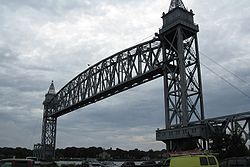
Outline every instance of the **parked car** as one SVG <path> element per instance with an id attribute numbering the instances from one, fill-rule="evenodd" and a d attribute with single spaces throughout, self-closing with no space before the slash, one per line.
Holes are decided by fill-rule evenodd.
<path id="1" fill-rule="evenodd" d="M 231 157 L 233 158 L 228 158 L 222 161 L 220 165 L 222 167 L 250 167 L 250 157 Z"/>
<path id="2" fill-rule="evenodd" d="M 120 166 L 123 167 L 135 167 L 135 163 L 132 161 L 126 161 Z"/>
<path id="3" fill-rule="evenodd" d="M 26 157 L 26 159 L 29 159 L 34 161 L 34 166 L 40 166 L 41 162 L 42 161 L 38 161 L 40 160 L 36 157 Z"/>
<path id="4" fill-rule="evenodd" d="M 153 167 L 157 165 L 155 161 L 145 161 L 141 163 L 140 166 L 143 167 Z"/>
<path id="5" fill-rule="evenodd" d="M 29 159 L 4 159 L 0 160 L 0 167 L 34 167 L 34 161 Z"/>
<path id="6" fill-rule="evenodd" d="M 211 155 L 205 155 L 201 154 L 203 155 L 183 155 L 169 158 L 164 161 L 162 167 L 219 167 L 218 161 L 215 156 Z"/>
<path id="7" fill-rule="evenodd" d="M 117 167 L 119 166 L 114 163 L 115 162 L 109 161 L 103 161 L 102 163 L 102 167 Z"/>
<path id="8" fill-rule="evenodd" d="M 98 161 L 95 159 L 85 159 L 87 160 L 83 160 L 82 163 L 82 167 L 102 167 L 102 164 Z"/>

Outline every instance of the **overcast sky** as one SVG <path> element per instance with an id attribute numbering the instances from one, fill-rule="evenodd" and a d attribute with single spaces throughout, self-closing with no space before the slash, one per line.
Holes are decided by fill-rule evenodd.
<path id="1" fill-rule="evenodd" d="M 0 147 L 22 147 L 33 148 L 33 143 L 40 143 L 44 97 L 52 80 L 54 80 L 56 91 L 60 89 L 75 76 L 87 68 L 87 64 L 93 64 L 121 50 L 141 42 L 158 31 L 162 25 L 161 14 L 168 11 L 170 0 L 52 0 L 0 0 L 0 133 Z M 199 24 L 200 30 L 198 35 L 201 54 L 202 70 L 203 87 L 205 104 L 205 114 L 207 118 L 229 114 L 250 111 L 250 99 L 208 70 L 205 66 L 210 68 L 246 94 L 250 95 L 250 88 L 249 84 L 250 78 L 250 5 L 249 0 L 208 0 L 183 0 L 186 7 L 193 10 L 195 14 L 195 22 Z M 58 119 L 57 134 L 57 147 L 62 148 L 70 146 L 83 147 L 100 146 L 105 148 L 138 149 L 147 150 L 151 149 L 158 150 L 165 148 L 162 142 L 155 142 L 155 129 L 164 127 L 163 82 L 161 78 L 153 81 L 114 96 L 61 117 Z M 236 74 L 240 79 L 233 76 L 230 72 Z"/>

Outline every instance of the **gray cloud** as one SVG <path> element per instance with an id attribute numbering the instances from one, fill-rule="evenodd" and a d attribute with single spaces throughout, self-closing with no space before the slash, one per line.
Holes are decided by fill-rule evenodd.
<path id="1" fill-rule="evenodd" d="M 13 51 L 7 47 L 2 46 L 1 48 L 0 46 L 0 56 L 1 60 L 0 64 L 3 65 L 7 64 L 8 63 L 12 63 L 18 60 L 17 54 L 13 53 Z"/>
<path id="2" fill-rule="evenodd" d="M 0 146 L 20 146 L 32 148 L 33 143 L 40 142 L 42 115 L 42 102 L 51 80 L 55 81 L 57 91 L 76 75 L 87 68 L 87 64 L 94 64 L 102 59 L 139 42 L 146 37 L 158 31 L 162 23 L 160 16 L 163 11 L 167 11 L 169 4 L 162 0 L 152 1 L 148 0 L 138 1 L 109 0 L 105 1 L 71 0 L 40 1 L 30 0 L 23 1 L 15 0 L 2 0 L 0 7 L 0 59 Z M 162 78 L 142 85 L 61 117 L 58 120 L 57 147 L 76 146 L 88 147 L 93 145 L 107 147 L 119 147 L 125 149 L 161 149 L 165 147 L 162 143 L 155 141 L 155 129 L 164 127 L 164 111 Z M 195 12 L 195 19 L 200 27 L 199 38 L 200 50 L 207 56 L 201 55 L 202 63 L 214 70 L 247 94 L 250 93 L 249 84 L 241 81 L 205 57 L 208 56 L 249 83 L 250 79 L 249 68 L 249 58 L 250 48 L 248 48 L 250 31 L 247 23 L 250 17 L 248 0 L 243 0 L 239 2 L 224 0 L 219 3 L 215 1 L 182 0 Z M 247 111 L 250 107 L 248 103 L 249 99 L 233 88 L 202 66 L 206 117 L 211 117 Z M 14 139 L 18 138 L 18 142 Z"/>

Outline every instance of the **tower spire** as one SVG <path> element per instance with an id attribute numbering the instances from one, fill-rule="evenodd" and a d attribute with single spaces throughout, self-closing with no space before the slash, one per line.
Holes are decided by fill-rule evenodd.
<path id="1" fill-rule="evenodd" d="M 55 88 L 53 83 L 53 79 L 52 81 L 48 91 L 48 94 L 55 94 Z"/>
<path id="2" fill-rule="evenodd" d="M 181 8 L 185 10 L 187 10 L 185 7 L 183 2 L 181 1 L 183 0 L 171 0 L 171 5 L 170 3 L 169 11 L 170 11 L 176 8 Z"/>

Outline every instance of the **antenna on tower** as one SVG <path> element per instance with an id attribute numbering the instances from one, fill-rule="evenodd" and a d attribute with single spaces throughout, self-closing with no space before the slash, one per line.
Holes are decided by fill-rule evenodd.
<path id="1" fill-rule="evenodd" d="M 171 5 L 170 3 L 169 11 L 170 11 L 176 8 L 181 8 L 185 10 L 187 10 L 185 7 L 183 2 L 181 1 L 183 0 L 171 0 Z"/>

